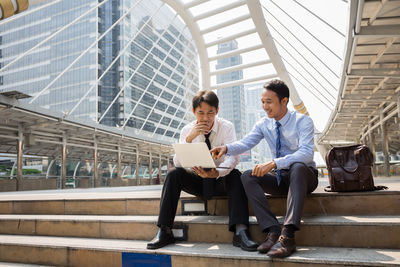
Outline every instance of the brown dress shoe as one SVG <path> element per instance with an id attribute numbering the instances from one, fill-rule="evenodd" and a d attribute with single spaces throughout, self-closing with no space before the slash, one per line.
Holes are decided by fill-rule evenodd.
<path id="1" fill-rule="evenodd" d="M 270 257 L 277 257 L 281 258 L 286 257 L 290 255 L 296 250 L 295 239 L 291 238 L 281 235 L 278 242 L 271 248 L 267 254 Z"/>
<path id="2" fill-rule="evenodd" d="M 265 240 L 262 244 L 257 247 L 257 250 L 261 253 L 267 253 L 276 242 L 278 241 L 279 235 L 278 233 L 273 233 L 269 232 Z"/>

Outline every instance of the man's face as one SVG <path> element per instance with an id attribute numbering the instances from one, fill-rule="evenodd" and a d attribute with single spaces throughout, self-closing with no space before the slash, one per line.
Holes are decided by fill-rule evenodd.
<path id="1" fill-rule="evenodd" d="M 199 106 L 194 110 L 193 111 L 194 114 L 198 123 L 203 123 L 207 125 L 208 126 L 208 130 L 211 130 L 212 127 L 214 122 L 215 116 L 217 115 L 218 111 L 218 109 L 204 102 L 201 102 Z"/>
<path id="2" fill-rule="evenodd" d="M 262 92 L 261 98 L 262 106 L 264 110 L 267 114 L 269 118 L 274 118 L 275 120 L 279 120 L 286 114 L 287 110 L 287 106 L 286 105 L 288 100 L 287 96 L 280 101 L 278 96 L 274 91 L 266 89 L 265 88 Z"/>

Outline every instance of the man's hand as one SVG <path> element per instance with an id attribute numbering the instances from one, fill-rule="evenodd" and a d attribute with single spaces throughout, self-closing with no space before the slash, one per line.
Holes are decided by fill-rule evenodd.
<path id="1" fill-rule="evenodd" d="M 263 176 L 272 170 L 272 169 L 276 168 L 276 165 L 274 161 L 270 161 L 270 162 L 255 165 L 255 166 L 252 171 L 252 176 L 261 177 Z"/>
<path id="2" fill-rule="evenodd" d="M 203 178 L 214 178 L 214 179 L 218 177 L 219 176 L 219 172 L 214 168 L 213 168 L 208 171 L 205 170 L 201 167 L 192 167 L 193 171 L 198 175 Z"/>
<path id="3" fill-rule="evenodd" d="M 208 134 L 210 130 L 208 125 L 207 122 L 201 122 L 197 121 L 195 125 L 191 130 L 186 138 L 186 142 L 191 143 L 193 139 L 200 135 L 207 134 Z"/>
<path id="4" fill-rule="evenodd" d="M 227 146 L 225 145 L 223 146 L 219 146 L 214 148 L 210 150 L 211 153 L 213 158 L 215 159 L 219 159 L 220 158 L 225 154 L 227 153 Z"/>

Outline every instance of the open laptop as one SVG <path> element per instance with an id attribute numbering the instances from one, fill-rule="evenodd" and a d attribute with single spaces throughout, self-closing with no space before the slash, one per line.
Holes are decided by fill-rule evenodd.
<path id="1" fill-rule="evenodd" d="M 205 168 L 219 168 L 228 169 L 228 167 L 216 167 L 215 163 L 207 146 L 206 143 L 187 143 L 185 144 L 172 144 L 174 150 L 176 154 L 178 160 L 182 167 L 187 168 L 191 168 L 195 166 Z"/>

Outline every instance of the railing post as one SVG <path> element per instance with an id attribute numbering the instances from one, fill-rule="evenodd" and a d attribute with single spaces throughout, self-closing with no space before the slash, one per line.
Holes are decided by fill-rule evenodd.
<path id="1" fill-rule="evenodd" d="M 139 167 L 139 159 L 140 161 L 139 154 L 139 145 L 137 145 L 136 152 L 136 175 L 137 185 L 140 185 Z"/>
<path id="2" fill-rule="evenodd" d="M 61 188 L 64 189 L 66 188 L 66 162 L 67 148 L 66 143 L 67 143 L 66 139 L 66 135 L 64 133 L 62 140 L 62 163 L 61 182 Z"/>
<path id="3" fill-rule="evenodd" d="M 17 151 L 17 170 L 16 191 L 18 191 L 22 189 L 23 172 L 22 173 L 23 157 L 23 132 L 22 125 L 19 125 L 18 128 L 18 132 Z"/>
<path id="4" fill-rule="evenodd" d="M 390 175 L 390 171 L 389 152 L 389 147 L 388 136 L 387 131 L 386 122 L 383 121 L 384 117 L 384 113 L 382 109 L 380 113 L 380 117 L 382 136 L 382 145 L 384 156 L 384 175 L 387 177 L 391 176 Z"/>
<path id="5" fill-rule="evenodd" d="M 94 160 L 93 169 L 94 167 L 93 174 L 93 187 L 98 187 L 98 158 L 97 141 L 95 136 L 94 138 Z"/>
<path id="6" fill-rule="evenodd" d="M 371 150 L 372 154 L 374 155 L 374 159 L 372 169 L 374 177 L 375 176 L 377 175 L 377 168 L 375 163 L 376 159 L 376 150 L 375 141 L 375 137 L 371 130 L 371 125 L 369 122 L 368 127 L 368 137 Z"/>
<path id="7" fill-rule="evenodd" d="M 153 184 L 152 177 L 152 154 L 153 153 L 149 152 L 149 167 L 148 165 L 149 171 L 149 185 L 152 185 Z"/>
<path id="8" fill-rule="evenodd" d="M 158 172 L 158 184 L 161 184 L 162 172 L 162 156 L 160 152 L 159 157 Z"/>
<path id="9" fill-rule="evenodd" d="M 121 158 L 122 156 L 121 149 L 120 145 L 118 145 L 117 166 L 117 180 L 122 180 L 121 171 Z"/>

